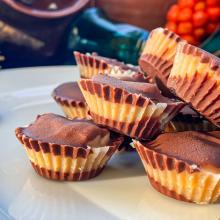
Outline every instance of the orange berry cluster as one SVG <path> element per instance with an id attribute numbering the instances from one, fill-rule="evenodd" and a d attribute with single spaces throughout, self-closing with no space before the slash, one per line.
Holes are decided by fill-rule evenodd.
<path id="1" fill-rule="evenodd" d="M 186 40 L 190 43 L 196 45 L 200 43 L 211 34 L 213 33 L 219 24 L 220 20 L 220 0 L 178 0 L 178 3 L 171 6 L 168 11 L 167 15 L 167 19 L 166 28 L 176 33 Z"/>

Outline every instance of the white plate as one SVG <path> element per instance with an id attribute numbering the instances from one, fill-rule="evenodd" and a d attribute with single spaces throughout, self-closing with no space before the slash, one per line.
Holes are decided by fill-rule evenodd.
<path id="1" fill-rule="evenodd" d="M 115 155 L 101 175 L 91 180 L 82 182 L 61 182 L 49 181 L 35 174 L 21 145 L 14 136 L 14 129 L 18 126 L 22 126 L 27 124 L 34 120 L 37 114 L 48 112 L 62 113 L 50 96 L 52 90 L 56 85 L 65 81 L 78 80 L 78 75 L 77 70 L 72 67 L 51 67 L 49 68 L 34 68 L 6 70 L 0 72 L 0 138 L 1 142 L 0 149 L 0 220 L 8 219 L 31 220 L 51 220 L 74 219 L 78 220 L 91 219 L 101 220 L 106 219 L 115 220 L 113 219 L 134 220 L 150 219 L 164 220 L 168 219 L 213 220 L 218 220 L 220 217 L 220 205 L 215 205 L 201 206 L 177 201 L 164 196 L 157 192 L 150 186 L 137 153 L 133 152 L 122 152 Z"/>

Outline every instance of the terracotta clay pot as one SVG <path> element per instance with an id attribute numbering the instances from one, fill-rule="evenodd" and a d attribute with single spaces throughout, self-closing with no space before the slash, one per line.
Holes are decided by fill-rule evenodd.
<path id="1" fill-rule="evenodd" d="M 57 0 L 36 0 L 32 2 L 34 3 L 32 4 L 25 4 L 18 0 L 2 0 L 5 4 L 9 6 L 15 10 L 24 14 L 29 15 L 33 17 L 43 18 L 52 19 L 68 16 L 73 15 L 81 10 L 90 0 L 61 0 L 63 1 Z M 50 6 L 54 7 L 58 7 L 56 8 L 50 8 Z"/>
<path id="2" fill-rule="evenodd" d="M 82 9 L 89 5 L 90 0 L 68 0 L 58 1 L 60 7 L 55 9 L 50 9 L 42 7 L 38 2 L 42 2 L 44 7 L 45 2 L 57 2 L 50 0 L 37 0 L 36 2 L 38 3 L 37 8 L 34 8 L 35 5 L 31 6 L 24 4 L 17 0 L 2 0 L 0 3 L 0 19 L 2 23 L 0 25 L 0 40 L 8 43 L 7 48 L 6 54 L 10 49 L 10 43 L 14 44 L 11 49 L 23 51 L 18 56 L 23 56 L 25 54 L 29 54 L 29 56 L 33 56 L 32 61 L 35 56 L 40 59 L 45 60 L 55 55 L 62 42 L 62 38 L 69 24 Z M 9 56 L 13 56 L 11 51 Z M 24 59 L 28 59 L 28 57 L 24 57 Z M 14 57 L 10 58 L 14 60 Z"/>
<path id="3" fill-rule="evenodd" d="M 106 12 L 109 17 L 110 18 L 116 21 L 128 23 L 150 30 L 164 25 L 166 20 L 166 14 L 170 5 L 176 2 L 176 0 L 119 0 L 121 1 L 115 0 L 96 0 L 95 2 L 95 6 L 100 7 Z"/>

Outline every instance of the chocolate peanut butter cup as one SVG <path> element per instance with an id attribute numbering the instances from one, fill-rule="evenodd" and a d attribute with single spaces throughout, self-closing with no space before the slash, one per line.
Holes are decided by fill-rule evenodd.
<path id="1" fill-rule="evenodd" d="M 156 139 L 150 142 L 141 142 L 135 141 L 135 146 L 140 156 L 151 183 L 154 188 L 160 192 L 175 199 L 202 204 L 206 204 L 218 202 L 220 198 L 220 131 L 203 132 L 193 131 L 184 131 L 186 132 L 167 133 L 159 135 Z"/>
<path id="2" fill-rule="evenodd" d="M 99 127 L 89 120 L 85 119 L 78 119 L 70 120 L 61 116 L 50 113 L 38 116 L 35 122 L 26 127 L 20 127 L 15 130 L 18 139 L 23 145 L 33 167 L 38 174 L 49 179 L 58 180 L 65 180 L 76 181 L 89 179 L 98 175 L 103 169 L 110 158 L 119 147 L 123 140 L 121 136 L 111 133 L 107 129 Z"/>
<path id="3" fill-rule="evenodd" d="M 215 125 L 211 123 L 195 111 L 189 106 L 187 105 L 173 118 L 171 122 L 173 126 L 174 130 L 172 131 L 178 131 L 176 132 L 183 131 L 210 131 L 219 130 L 219 128 L 215 126 Z"/>
<path id="4" fill-rule="evenodd" d="M 100 74 L 106 74 L 119 79 L 126 81 L 148 82 L 150 82 L 151 78 L 144 75 L 140 70 L 138 66 L 134 66 L 130 64 L 126 64 L 115 59 L 108 58 L 100 56 L 96 53 L 88 54 L 83 54 L 75 51 L 74 53 L 77 64 L 79 68 L 81 78 L 91 78 L 95 75 Z"/>
<path id="5" fill-rule="evenodd" d="M 167 82 L 173 63 L 174 57 L 176 53 L 176 48 L 179 42 L 183 41 L 178 35 L 173 32 L 166 29 L 161 28 L 157 28 L 153 30 L 152 30 L 147 41 L 140 58 L 139 59 L 139 64 L 142 71 L 146 74 L 153 78 L 157 83 L 160 89 L 165 93 L 169 95 L 171 94 L 167 88 L 166 89 Z"/>
<path id="6" fill-rule="evenodd" d="M 177 53 L 174 60 L 174 64 L 169 77 L 168 82 L 168 86 L 179 98 L 188 103 L 198 112 L 206 118 L 211 122 L 220 128 L 220 63 L 220 59 L 217 57 L 199 48 L 183 42 L 178 45 L 177 49 Z"/>
<path id="7" fill-rule="evenodd" d="M 61 108 L 67 117 L 71 119 L 78 118 L 91 118 L 88 114 L 88 108 L 84 98 L 81 92 L 77 83 L 78 82 L 68 82 L 60 85 L 53 90 L 52 95 L 52 96 L 57 103 Z"/>
<path id="8" fill-rule="evenodd" d="M 91 116 L 95 123 L 106 126 L 113 130 L 133 138 L 144 139 L 151 139 L 163 131 L 166 125 L 184 106 L 183 102 L 169 99 L 161 95 L 160 91 L 155 84 L 123 81 L 107 75 L 98 75 L 90 79 L 80 79 L 79 84 L 80 88 L 89 107 L 89 113 Z"/>

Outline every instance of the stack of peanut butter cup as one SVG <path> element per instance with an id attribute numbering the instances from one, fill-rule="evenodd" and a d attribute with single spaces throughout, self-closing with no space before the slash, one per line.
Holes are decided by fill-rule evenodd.
<path id="1" fill-rule="evenodd" d="M 220 125 L 220 59 L 198 48 L 187 43 L 174 33 L 162 28 L 157 28 L 151 32 L 139 60 L 139 66 L 135 66 L 118 61 L 114 59 L 103 57 L 95 53 L 90 54 L 74 53 L 79 70 L 81 79 L 77 82 L 64 83 L 55 88 L 52 94 L 53 98 L 62 109 L 66 117 L 61 116 L 50 113 L 38 116 L 36 120 L 28 126 L 16 128 L 16 136 L 24 146 L 32 165 L 38 174 L 49 179 L 58 180 L 85 180 L 96 176 L 103 170 L 111 156 L 119 150 L 122 146 L 129 145 L 128 139 L 132 140 L 145 168 L 151 185 L 160 192 L 175 199 L 202 204 L 214 203 L 220 201 L 220 133 L 219 129 Z"/>

